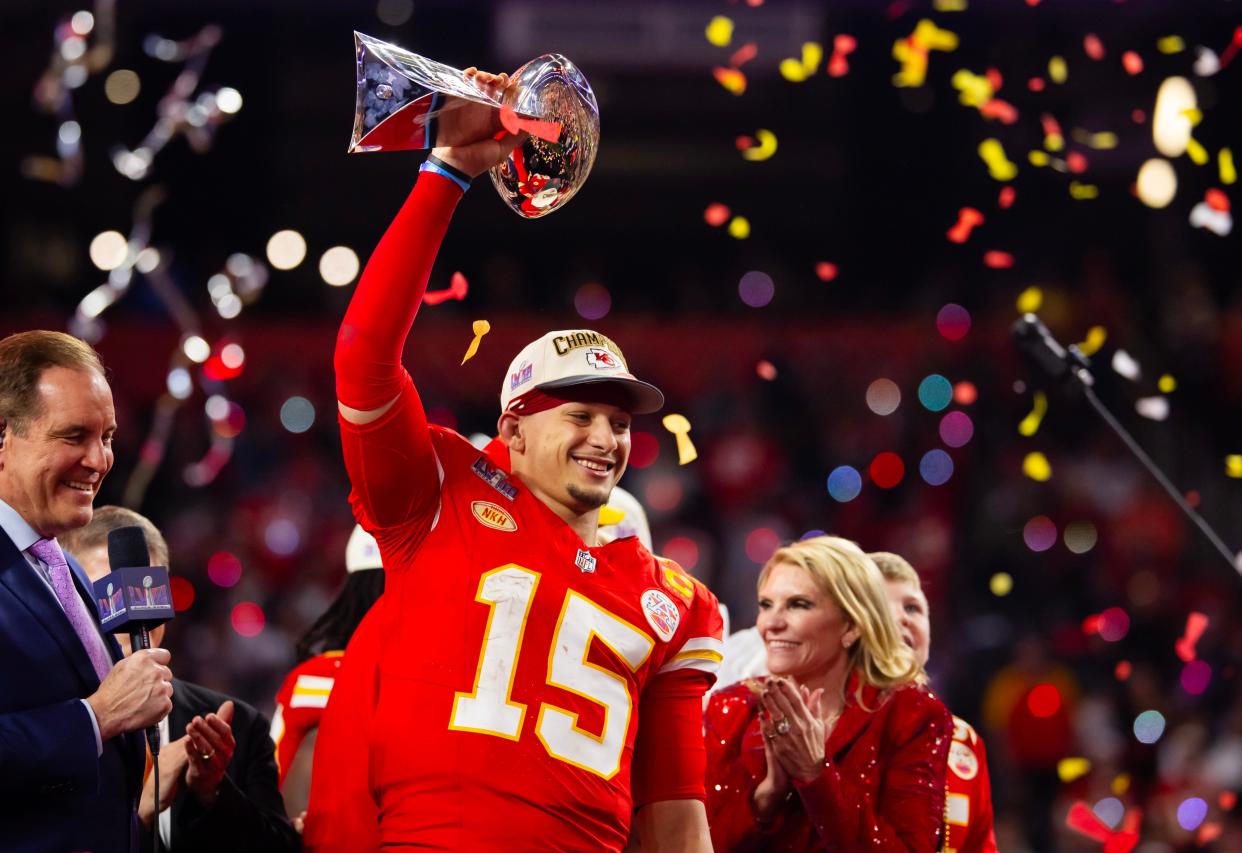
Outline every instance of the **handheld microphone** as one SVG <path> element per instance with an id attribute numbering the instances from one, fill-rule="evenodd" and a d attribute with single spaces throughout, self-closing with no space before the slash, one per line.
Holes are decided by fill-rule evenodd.
<path id="1" fill-rule="evenodd" d="M 129 633 L 133 651 L 150 648 L 150 630 L 171 619 L 174 614 L 167 567 L 150 565 L 150 556 L 144 532 L 140 526 L 127 526 L 110 531 L 108 537 L 108 555 L 112 572 L 94 583 L 94 591 L 101 617 L 101 628 L 111 633 Z M 153 756 L 159 754 L 159 727 L 151 726 L 145 732 Z"/>

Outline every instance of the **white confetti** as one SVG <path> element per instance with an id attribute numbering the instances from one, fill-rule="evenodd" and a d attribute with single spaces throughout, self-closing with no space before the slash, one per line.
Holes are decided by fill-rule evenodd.
<path id="1" fill-rule="evenodd" d="M 1132 381 L 1137 381 L 1141 375 L 1141 368 L 1137 361 L 1124 350 L 1118 348 L 1113 355 L 1111 365 L 1114 371 L 1120 375 Z"/>
<path id="2" fill-rule="evenodd" d="M 1220 69 L 1220 62 L 1216 53 L 1208 48 L 1200 46 L 1196 48 L 1197 57 L 1194 66 L 1194 70 L 1197 75 L 1201 77 L 1207 77 L 1215 75 Z"/>
<path id="3" fill-rule="evenodd" d="M 1193 208 L 1189 217 L 1189 222 L 1193 227 L 1204 228 L 1221 237 L 1228 236 L 1231 232 L 1233 223 L 1231 213 L 1214 209 L 1205 202 L 1200 202 Z"/>
<path id="4" fill-rule="evenodd" d="M 1142 416 L 1155 421 L 1165 421 L 1169 414 L 1169 404 L 1167 398 L 1160 396 L 1139 398 L 1135 405 L 1136 411 Z"/>

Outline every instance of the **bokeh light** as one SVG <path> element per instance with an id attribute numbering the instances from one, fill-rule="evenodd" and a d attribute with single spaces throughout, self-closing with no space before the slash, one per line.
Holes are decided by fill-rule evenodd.
<path id="1" fill-rule="evenodd" d="M 234 114 L 240 111 L 243 103 L 242 97 L 239 91 L 231 87 L 222 87 L 215 94 L 216 105 L 221 112 L 227 114 Z"/>
<path id="2" fill-rule="evenodd" d="M 89 256 L 96 267 L 104 271 L 110 271 L 122 265 L 125 261 L 128 254 L 128 245 L 125 237 L 120 232 L 113 230 L 98 233 L 92 240 L 89 246 Z"/>
<path id="3" fill-rule="evenodd" d="M 953 389 L 953 401 L 958 404 L 964 406 L 973 404 L 977 399 L 978 394 L 976 386 L 971 382 L 967 381 L 963 381 L 956 384 Z"/>
<path id="4" fill-rule="evenodd" d="M 843 503 L 853 500 L 861 492 L 862 482 L 861 476 L 857 470 L 850 466 L 840 466 L 831 471 L 827 479 L 827 489 L 831 497 L 835 500 Z"/>
<path id="5" fill-rule="evenodd" d="M 231 588 L 239 582 L 242 572 L 242 564 L 236 556 L 226 551 L 220 551 L 211 555 L 207 562 L 207 574 L 212 583 L 223 588 Z"/>
<path id="6" fill-rule="evenodd" d="M 170 576 L 170 585 L 174 610 L 176 612 L 181 612 L 189 609 L 193 604 L 197 593 L 192 583 L 184 577 L 178 575 Z"/>
<path id="7" fill-rule="evenodd" d="M 967 335 L 971 326 L 971 318 L 969 313 L 963 306 L 953 303 L 949 303 L 942 307 L 937 315 L 936 322 L 937 329 L 941 336 L 950 341 L 959 341 Z"/>
<path id="8" fill-rule="evenodd" d="M 238 343 L 229 343 L 222 347 L 220 354 L 220 359 L 223 366 L 231 371 L 238 371 L 244 366 L 245 360 L 245 355 L 244 350 Z"/>
<path id="9" fill-rule="evenodd" d="M 954 464 L 948 453 L 940 449 L 934 449 L 929 451 L 921 458 L 919 467 L 920 475 L 927 484 L 934 486 L 940 486 L 947 482 L 952 476 L 954 469 Z"/>
<path id="10" fill-rule="evenodd" d="M 1125 806 L 1120 800 L 1114 797 L 1108 797 L 1097 802 L 1092 810 L 1098 818 L 1111 828 L 1116 829 L 1124 818 Z"/>
<path id="11" fill-rule="evenodd" d="M 283 427 L 290 432 L 297 434 L 303 433 L 310 429 L 314 424 L 316 412 L 312 403 L 304 397 L 294 396 L 286 400 L 282 405 L 280 411 L 280 420 Z"/>
<path id="12" fill-rule="evenodd" d="M 970 441 L 973 436 L 974 426 L 969 416 L 959 411 L 954 411 L 946 414 L 941 420 L 939 426 L 939 433 L 942 441 L 949 447 L 956 448 L 962 447 Z"/>
<path id="13" fill-rule="evenodd" d="M 904 463 L 898 454 L 890 451 L 886 451 L 879 454 L 873 459 L 869 467 L 869 474 L 872 482 L 881 488 L 893 488 L 902 481 L 905 471 Z"/>
<path id="14" fill-rule="evenodd" d="M 675 536 L 666 541 L 663 549 L 660 553 L 664 556 L 673 560 L 689 572 L 697 567 L 699 559 L 699 546 L 695 540 L 687 536 Z"/>
<path id="15" fill-rule="evenodd" d="M 644 487 L 644 504 L 649 511 L 666 512 L 676 509 L 682 501 L 684 496 L 684 488 L 679 478 L 672 474 L 656 474 L 648 479 Z"/>
<path id="16" fill-rule="evenodd" d="M 265 616 L 260 606 L 252 602 L 242 602 L 233 607 L 231 614 L 231 623 L 235 632 L 244 637 L 251 638 L 257 636 L 263 631 L 265 624 Z"/>
<path id="17" fill-rule="evenodd" d="M 1210 665 L 1201 660 L 1192 660 L 1183 667 L 1180 676 L 1180 682 L 1183 689 L 1186 693 L 1196 696 L 1201 695 L 1209 686 L 1212 674 Z"/>
<path id="18" fill-rule="evenodd" d="M 174 398 L 180 400 L 188 399 L 193 393 L 193 381 L 189 371 L 182 367 L 178 367 L 170 370 L 166 381 L 168 393 Z"/>
<path id="19" fill-rule="evenodd" d="M 631 448 L 628 466 L 637 469 L 643 469 L 652 465 L 659 458 L 659 441 L 656 436 L 649 432 L 640 430 L 632 430 L 631 435 Z"/>
<path id="20" fill-rule="evenodd" d="M 952 384 L 943 376 L 938 374 L 931 374 L 922 380 L 918 389 L 918 396 L 921 404 L 927 409 L 934 412 L 942 411 L 950 404 L 953 394 Z"/>
<path id="21" fill-rule="evenodd" d="M 319 262 L 319 271 L 322 278 L 329 286 L 339 287 L 347 285 L 356 278 L 360 269 L 360 264 L 358 256 L 351 248 L 344 246 L 334 246 L 323 253 Z"/>
<path id="22" fill-rule="evenodd" d="M 900 406 L 901 394 L 899 387 L 892 380 L 885 378 L 879 378 L 870 383 L 866 392 L 866 402 L 869 409 L 877 415 L 886 416 L 893 413 Z"/>
<path id="23" fill-rule="evenodd" d="M 1040 718 L 1047 718 L 1053 716 L 1061 709 L 1062 699 L 1059 691 L 1053 684 L 1041 683 L 1032 688 L 1027 697 L 1028 709 L 1033 716 Z"/>
<path id="24" fill-rule="evenodd" d="M 992 594 L 998 597 L 1002 597 L 1006 596 L 1012 591 L 1014 583 L 1011 575 L 1006 572 L 999 572 L 992 575 L 989 582 L 989 588 Z"/>
<path id="25" fill-rule="evenodd" d="M 1206 801 L 1197 797 L 1190 797 L 1180 803 L 1177 810 L 1177 820 L 1182 829 L 1189 831 L 1194 831 L 1201 825 L 1206 817 L 1208 808 Z"/>
<path id="26" fill-rule="evenodd" d="M 611 308 L 611 294 L 601 283 L 589 282 L 577 288 L 574 297 L 574 305 L 577 312 L 583 319 L 594 321 L 607 316 Z"/>
<path id="27" fill-rule="evenodd" d="M 108 101 L 117 105 L 129 104 L 137 98 L 141 89 L 140 79 L 134 71 L 127 69 L 117 69 L 109 74 L 105 79 L 104 86 L 105 95 Z"/>
<path id="28" fill-rule="evenodd" d="M 1133 724 L 1133 729 L 1136 739 L 1145 744 L 1153 744 L 1158 741 L 1164 732 L 1166 723 L 1164 716 L 1157 710 L 1146 710 L 1137 715 Z"/>
<path id="29" fill-rule="evenodd" d="M 407 23 L 414 12 L 414 0 L 379 0 L 376 7 L 376 15 L 381 22 L 391 27 L 398 27 Z"/>
<path id="30" fill-rule="evenodd" d="M 301 534 L 296 523 L 290 519 L 283 517 L 276 517 L 269 522 L 264 530 L 264 543 L 270 552 L 278 556 L 287 557 L 298 551 L 301 546 Z"/>
<path id="31" fill-rule="evenodd" d="M 1098 542 L 1098 534 L 1095 525 L 1087 521 L 1075 521 L 1067 525 L 1063 534 L 1064 542 L 1068 550 L 1076 554 L 1083 554 L 1092 550 Z"/>
<path id="32" fill-rule="evenodd" d="M 294 230 L 281 230 L 272 235 L 266 246 L 266 255 L 269 262 L 274 268 L 281 270 L 292 270 L 301 264 L 305 258 L 307 250 L 306 241 L 300 233 Z"/>
<path id="33" fill-rule="evenodd" d="M 1166 157 L 1175 158 L 1181 156 L 1187 149 L 1194 123 L 1190 117 L 1198 106 L 1195 90 L 1186 78 L 1174 76 L 1165 80 L 1158 90 L 1151 124 L 1154 144 L 1157 150 Z"/>
<path id="34" fill-rule="evenodd" d="M 1057 537 L 1057 530 L 1053 521 L 1046 516 L 1036 516 L 1027 522 L 1023 530 L 1023 538 L 1026 545 L 1030 550 L 1037 552 L 1047 551 L 1055 544 Z"/>
<path id="35" fill-rule="evenodd" d="M 1166 159 L 1152 158 L 1143 163 L 1139 170 L 1136 182 L 1136 191 L 1139 198 L 1144 204 L 1152 208 L 1159 209 L 1166 207 L 1175 197 L 1177 189 L 1177 178 L 1172 166 Z"/>
<path id="36" fill-rule="evenodd" d="M 744 274 L 739 281 L 738 290 L 741 300 L 750 307 L 755 308 L 764 307 L 772 301 L 775 290 L 775 284 L 769 275 L 760 271 L 751 271 Z"/>
<path id="37" fill-rule="evenodd" d="M 753 529 L 747 536 L 745 542 L 745 550 L 748 557 L 755 563 L 762 564 L 767 561 L 780 545 L 780 538 L 774 529 L 763 527 Z"/>
<path id="38" fill-rule="evenodd" d="M 1109 607 L 1101 613 L 1099 619 L 1098 632 L 1100 637 L 1109 642 L 1117 642 L 1124 638 L 1130 629 L 1130 619 L 1128 614 L 1122 609 L 1118 607 Z"/>

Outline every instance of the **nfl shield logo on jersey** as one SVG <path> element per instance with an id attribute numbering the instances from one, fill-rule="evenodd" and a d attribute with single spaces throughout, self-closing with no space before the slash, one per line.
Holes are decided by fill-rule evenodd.
<path id="1" fill-rule="evenodd" d="M 583 573 L 593 573 L 596 569 L 596 558 L 587 551 L 583 549 L 579 549 L 576 557 L 575 564 Z"/>
<path id="2" fill-rule="evenodd" d="M 680 619 L 680 613 L 670 598 L 658 589 L 649 589 L 642 594 L 641 602 L 644 614 L 651 627 L 664 642 L 669 642 L 676 632 Z"/>

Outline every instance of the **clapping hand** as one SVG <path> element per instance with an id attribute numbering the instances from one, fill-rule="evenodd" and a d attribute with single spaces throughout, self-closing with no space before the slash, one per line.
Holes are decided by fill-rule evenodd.
<path id="1" fill-rule="evenodd" d="M 230 700 L 224 702 L 215 713 L 209 713 L 206 717 L 196 716 L 187 726 L 188 752 L 188 764 L 184 782 L 205 806 L 214 801 L 220 783 L 235 751 L 236 743 L 231 731 L 234 703 Z"/>
<path id="2" fill-rule="evenodd" d="M 823 690 L 810 691 L 784 678 L 772 678 L 766 684 L 760 700 L 769 720 L 764 731 L 767 750 L 792 779 L 806 783 L 813 781 L 822 772 L 825 758 L 825 744 L 828 730 L 821 713 Z"/>

